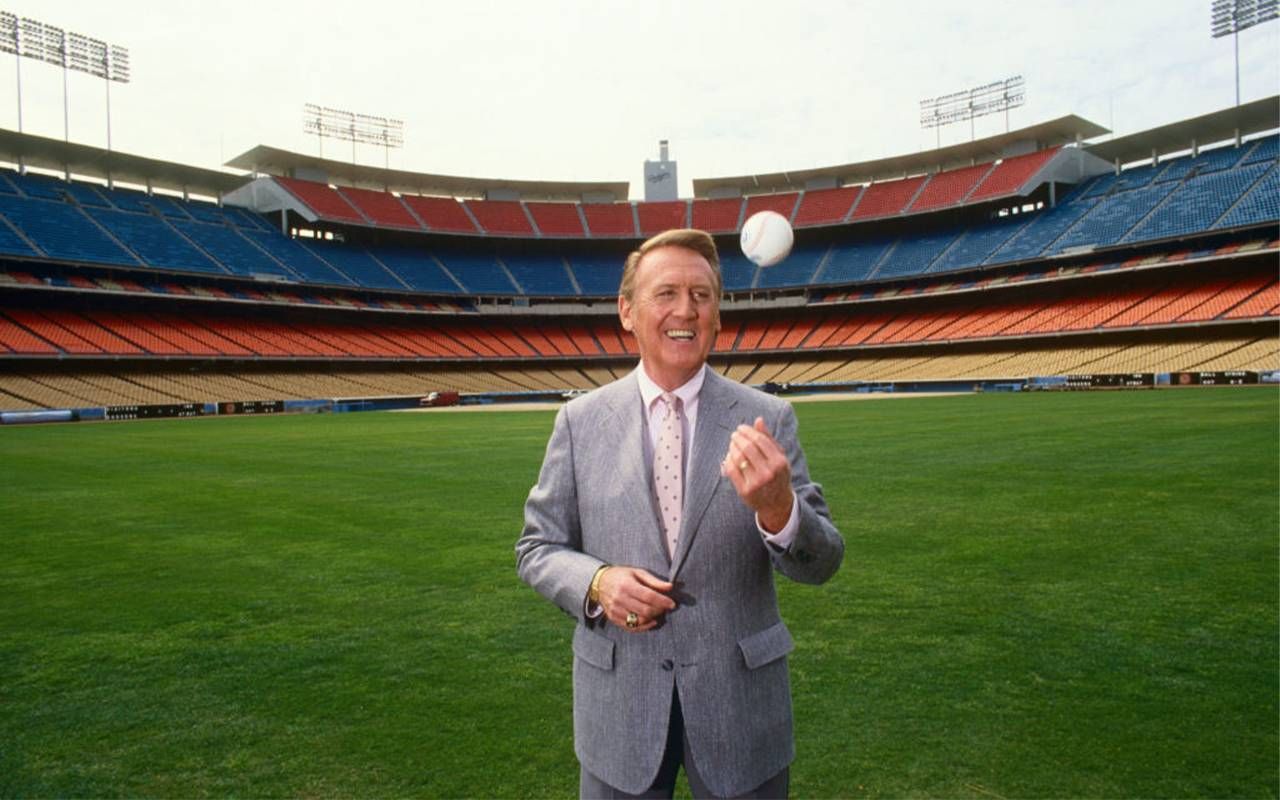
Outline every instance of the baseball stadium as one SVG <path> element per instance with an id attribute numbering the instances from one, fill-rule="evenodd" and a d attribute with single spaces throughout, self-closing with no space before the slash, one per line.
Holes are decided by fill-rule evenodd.
<path id="1" fill-rule="evenodd" d="M 624 258 L 648 237 L 674 227 L 713 234 L 722 260 L 721 328 L 707 363 L 724 376 L 794 401 L 806 454 L 848 545 L 844 568 L 826 587 L 778 586 L 797 646 L 791 662 L 798 746 L 791 787 L 795 797 L 1275 797 L 1280 793 L 1278 532 L 1280 528 L 1280 95 L 1121 135 L 1074 113 L 939 147 L 825 167 L 694 179 L 692 197 L 677 197 L 668 141 L 645 166 L 644 200 L 626 182 L 493 179 L 413 171 L 258 145 L 211 169 L 30 132 L 0 129 L 0 472 L 5 485 L 0 620 L 0 796 L 570 796 L 576 791 L 568 663 L 570 624 L 515 579 L 511 549 L 557 406 L 635 370 L 639 349 L 619 323 L 617 297 Z M 740 253 L 739 231 L 760 210 L 780 213 L 795 231 L 790 257 L 765 269 Z"/>

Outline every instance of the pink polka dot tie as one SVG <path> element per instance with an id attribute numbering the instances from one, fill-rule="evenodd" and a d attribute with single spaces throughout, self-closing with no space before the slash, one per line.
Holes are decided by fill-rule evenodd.
<path id="1" fill-rule="evenodd" d="M 654 454 L 654 485 L 663 520 L 665 537 L 669 556 L 674 557 L 680 529 L 683 498 L 683 455 L 681 399 L 672 393 L 663 393 L 662 399 L 666 406 L 667 412 L 661 423 Z"/>

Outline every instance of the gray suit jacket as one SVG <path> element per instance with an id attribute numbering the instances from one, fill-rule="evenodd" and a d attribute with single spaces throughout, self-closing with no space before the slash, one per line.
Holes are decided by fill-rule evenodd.
<path id="1" fill-rule="evenodd" d="M 689 747 L 705 781 L 716 794 L 728 796 L 754 789 L 794 759 L 791 704 L 786 657 L 794 645 L 777 607 L 773 569 L 801 583 L 821 583 L 836 573 L 843 556 L 843 540 L 832 522 L 819 486 L 810 480 L 790 404 L 722 377 L 708 368 L 700 396 L 677 553 L 668 558 L 645 452 L 646 422 L 635 374 L 567 403 L 558 413 L 538 480 L 526 501 L 524 530 L 516 546 L 519 577 L 578 621 L 573 640 L 575 750 L 584 768 L 626 793 L 641 793 L 653 783 L 664 751 L 673 687 L 679 692 Z M 780 554 L 763 543 L 752 513 L 718 469 L 737 424 L 751 424 L 758 415 L 789 454 L 794 491 L 799 499 L 799 529 L 791 548 Z M 584 600 L 595 570 L 604 563 L 639 567 L 676 583 L 677 607 L 657 629 L 635 635 L 585 615 Z"/>

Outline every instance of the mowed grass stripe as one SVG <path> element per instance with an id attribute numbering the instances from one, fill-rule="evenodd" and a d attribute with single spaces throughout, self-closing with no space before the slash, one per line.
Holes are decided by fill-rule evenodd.
<path id="1" fill-rule="evenodd" d="M 552 421 L 550 411 L 471 414 L 357 414 L 0 429 L 4 557 L 0 562 L 0 793 L 6 796 L 571 796 L 577 792 L 570 712 L 570 621 L 515 579 L 512 548 Z M 800 646 L 792 659 L 799 756 L 791 777 L 794 796 L 1277 796 L 1278 403 L 1272 390 L 1204 389 L 800 404 L 801 439 L 849 545 L 845 568 L 824 588 L 780 584 L 784 612 Z"/>

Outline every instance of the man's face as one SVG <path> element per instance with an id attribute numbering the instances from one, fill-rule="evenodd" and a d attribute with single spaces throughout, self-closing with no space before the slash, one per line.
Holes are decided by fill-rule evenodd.
<path id="1" fill-rule="evenodd" d="M 637 267 L 632 301 L 619 297 L 619 314 L 624 329 L 635 334 L 646 372 L 653 381 L 669 391 L 690 380 L 705 361 L 719 330 L 718 297 L 715 292 L 712 268 L 706 259 L 695 251 L 678 246 L 664 246 L 645 253 Z"/>

